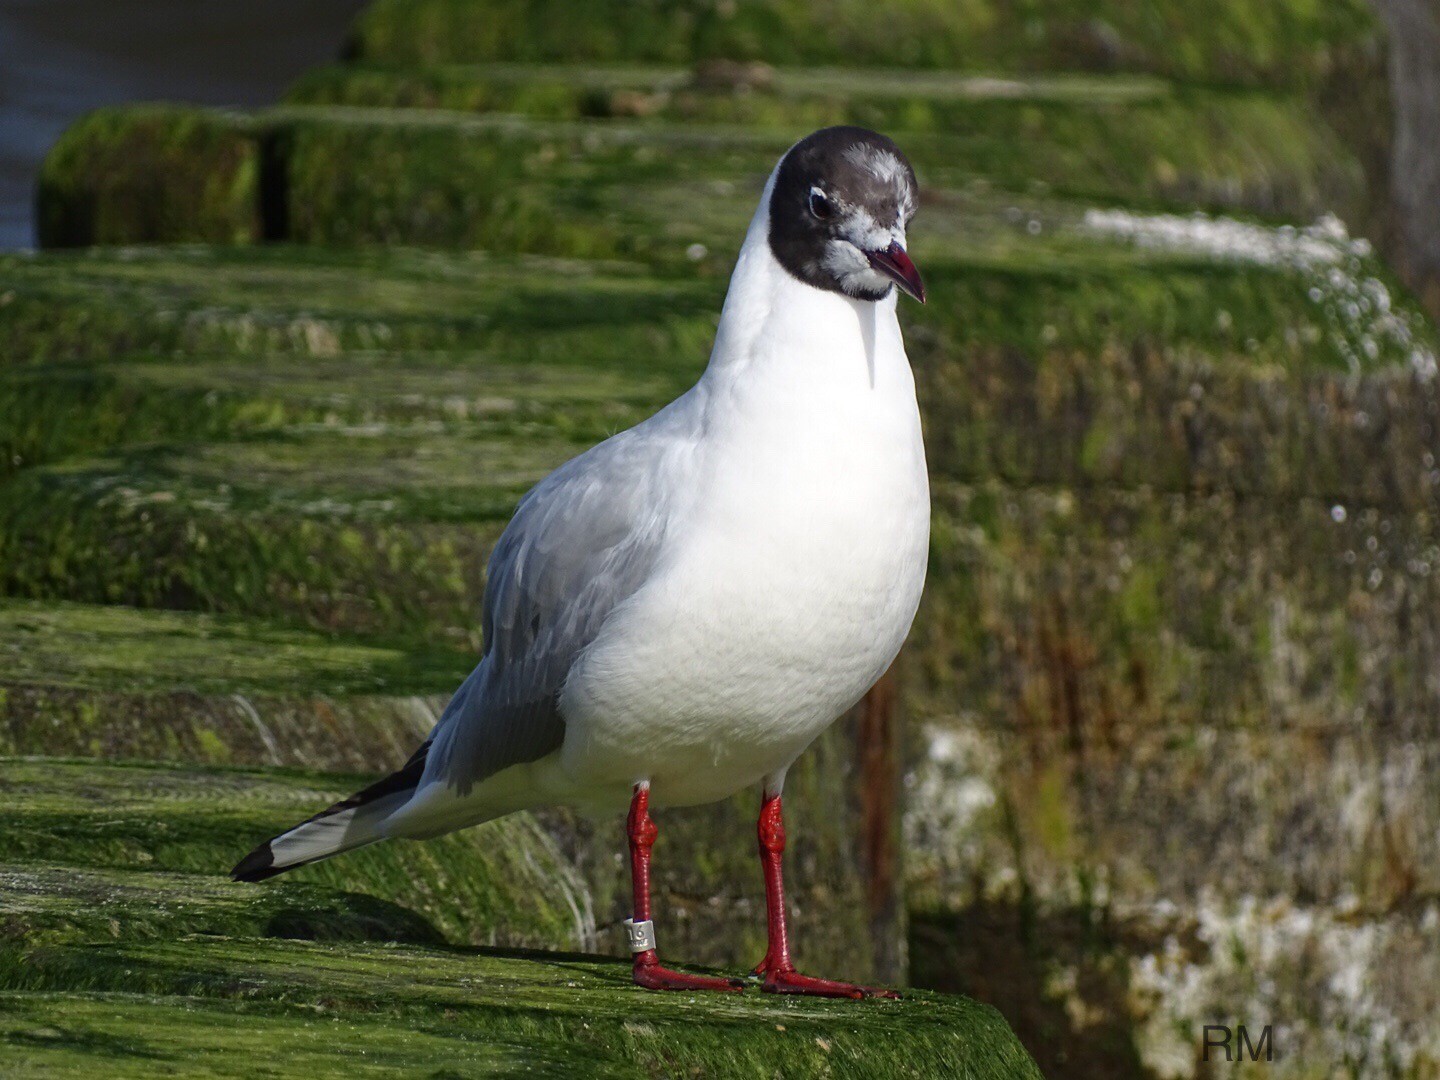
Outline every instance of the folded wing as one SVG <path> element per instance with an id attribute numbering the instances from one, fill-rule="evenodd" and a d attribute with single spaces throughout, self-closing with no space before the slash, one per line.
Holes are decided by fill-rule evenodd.
<path id="1" fill-rule="evenodd" d="M 478 783 L 510 766 L 538 760 L 560 748 L 566 729 L 557 704 L 564 682 L 577 657 L 595 638 L 608 617 L 649 578 L 671 527 L 676 493 L 690 486 L 676 483 L 676 473 L 691 467 L 691 440 L 670 407 L 646 423 L 610 439 L 558 469 L 526 495 L 492 555 L 488 569 L 483 615 L 485 650 L 480 663 L 453 698 L 433 732 L 422 785 L 441 781 L 463 797 Z"/>

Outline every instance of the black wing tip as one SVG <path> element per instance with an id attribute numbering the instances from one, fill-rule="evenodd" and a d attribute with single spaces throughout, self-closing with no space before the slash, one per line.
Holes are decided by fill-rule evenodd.
<path id="1" fill-rule="evenodd" d="M 355 810 L 379 799 L 417 786 L 422 776 L 431 742 L 427 739 L 403 767 L 344 800 L 336 803 L 293 828 L 298 828 L 349 810 Z M 230 872 L 232 881 L 255 882 L 263 881 L 316 859 L 276 866 L 272 844 L 273 839 L 260 845 L 243 858 Z"/>
<path id="2" fill-rule="evenodd" d="M 266 841 L 243 858 L 232 870 L 230 876 L 233 881 L 258 882 L 271 878 L 283 872 L 287 867 L 277 867 L 274 863 L 274 855 L 270 841 Z"/>

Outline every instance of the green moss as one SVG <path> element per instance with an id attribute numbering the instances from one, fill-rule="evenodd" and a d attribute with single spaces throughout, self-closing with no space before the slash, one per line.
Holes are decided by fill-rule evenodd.
<path id="1" fill-rule="evenodd" d="M 336 369 L 314 364 L 345 355 L 346 369 L 393 355 L 423 371 L 482 371 L 486 365 L 556 365 L 569 371 L 618 369 L 633 375 L 664 375 L 687 363 L 693 372 L 703 360 L 684 354 L 685 347 L 703 348 L 714 328 L 716 282 L 656 278 L 635 266 L 494 255 L 365 250 L 343 252 L 279 245 L 253 248 L 119 249 L 0 258 L 6 288 L 0 297 L 0 352 L 7 365 L 44 361 L 56 373 L 56 362 L 170 358 L 192 366 L 195 359 L 243 356 L 263 381 L 267 358 L 302 357 L 306 364 L 274 369 L 267 381 L 283 386 L 306 368 L 334 394 L 345 390 Z M 21 420 L 19 400 L 5 419 Z"/>
<path id="2" fill-rule="evenodd" d="M 103 870 L 222 875 L 255 845 L 363 785 L 364 778 L 277 771 L 226 771 L 173 767 L 7 759 L 0 780 L 0 862 L 32 867 L 42 862 Z M 564 948 L 577 946 L 591 933 L 588 893 L 545 833 L 526 814 L 424 843 L 386 843 L 290 873 L 285 882 L 372 893 L 408 908 L 451 941 Z M 246 909 L 257 919 L 287 902 L 283 896 Z M 271 886 L 233 886 L 242 892 Z"/>
<path id="3" fill-rule="evenodd" d="M 258 241 L 262 236 L 259 146 L 235 116 L 167 105 L 100 109 L 70 126 L 45 159 L 38 183 L 37 209 L 39 242 L 46 247 L 147 242 L 156 240 L 231 243 Z"/>
<path id="4" fill-rule="evenodd" d="M 221 253 L 198 250 L 11 259 L 6 266 L 9 302 L 0 307 L 0 331 L 10 363 L 0 367 L 0 475 L 31 464 L 127 445 L 159 447 L 267 435 L 275 469 L 292 471 L 297 453 L 275 438 L 292 431 L 346 459 L 442 438 L 451 444 L 450 463 L 503 471 L 479 476 L 494 489 L 508 489 L 519 436 L 553 448 L 534 451 L 540 460 L 552 460 L 555 446 L 589 445 L 634 422 L 686 384 L 702 362 L 715 319 L 704 283 L 661 283 L 618 267 L 584 268 L 525 260 L 436 259 L 415 253 L 332 256 L 319 263 L 295 248 L 286 257 L 269 248 Z M 490 448 L 465 463 L 453 456 L 478 440 Z M 343 273 L 364 283 L 344 289 Z"/>
<path id="5" fill-rule="evenodd" d="M 1245 496 L 1094 488 L 1019 489 L 991 482 L 980 486 L 936 484 L 936 533 L 928 593 L 911 642 L 913 702 L 921 714 L 950 716 L 959 701 L 976 716 L 1046 748 L 1036 761 L 1060 751 L 1106 754 L 1142 733 L 1154 739 L 1196 725 L 1227 731 L 1310 723 L 1328 715 L 1340 731 L 1362 722 L 1348 701 L 1357 657 L 1387 656 L 1394 629 L 1383 613 L 1392 605 L 1425 607 L 1434 591 L 1431 566 L 1440 546 L 1431 512 L 1350 504 L 1342 518 L 1329 500 L 1273 494 L 1263 507 Z M 1147 811 L 1147 821 L 1179 845 L 1187 827 L 1198 837 L 1212 828 L 1189 821 L 1183 805 L 1189 781 L 1181 780 L 1165 813 Z M 1408 715 L 1419 706 L 1419 670 L 1408 660 L 1391 658 L 1390 707 Z M 1420 639 L 1435 632 L 1428 618 L 1408 631 Z"/>
<path id="6" fill-rule="evenodd" d="M 1046 103 L 1082 109 L 1155 104 L 1173 97 L 1177 87 L 1166 81 L 1146 76 L 1057 74 L 998 77 L 910 69 L 804 68 L 771 69 L 761 65 L 703 65 L 699 68 L 497 62 L 424 66 L 358 61 L 309 70 L 287 92 L 285 101 L 294 105 L 421 109 L 506 113 L 548 120 L 645 120 L 743 124 L 770 127 L 801 124 L 807 117 L 821 123 L 860 117 L 846 110 L 870 108 L 904 131 L 946 130 L 946 109 L 955 108 L 957 118 L 976 108 L 1002 108 L 1008 103 Z M 1189 91 L 1196 100 L 1223 100 L 1225 96 Z"/>
<path id="7" fill-rule="evenodd" d="M 0 967 L 0 981 L 16 989 L 5 995 L 0 1044 L 23 1069 L 64 1076 L 103 1063 L 109 1075 L 147 1075 L 182 1061 L 187 1075 L 219 1075 L 235 1057 L 268 1062 L 269 1075 L 344 1076 L 435 1070 L 436 1075 L 514 1075 L 518 1070 L 543 1076 L 669 1074 L 716 1077 L 838 1073 L 882 1077 L 924 1074 L 1012 1080 L 1040 1075 L 996 1012 L 968 1000 L 916 992 L 903 1001 L 859 1003 L 781 1000 L 754 993 L 733 997 L 652 994 L 629 987 L 627 964 L 580 956 L 537 956 L 358 945 L 222 941 L 161 945 L 117 945 L 30 955 L 23 966 Z"/>
<path id="8" fill-rule="evenodd" d="M 145 662 L 158 651 L 142 635 L 147 623 L 138 619 L 126 630 L 137 639 L 117 645 L 110 637 L 101 640 L 104 647 L 131 645 L 127 665 L 96 665 L 121 671 L 106 683 L 74 686 L 75 664 L 59 663 L 52 683 L 39 671 L 39 681 L 0 683 L 0 754 L 90 757 L 105 760 L 182 761 L 199 765 L 283 765 L 355 773 L 406 760 L 432 725 L 453 689 L 474 664 L 474 654 L 451 655 L 433 647 L 393 653 L 414 661 L 395 673 L 387 694 L 349 693 L 322 677 L 281 694 L 265 691 L 265 673 L 226 663 L 231 650 L 217 647 L 218 657 L 196 665 L 196 674 L 177 674 L 162 661 L 149 668 Z M 422 679 L 429 680 L 435 696 L 391 696 Z M 202 635 L 205 616 L 182 615 L 183 620 L 195 619 Z M 361 651 L 349 642 L 335 652 Z M 24 636 L 4 646 L 25 646 Z M 156 612 L 158 622 L 168 619 L 172 613 Z"/>
<path id="9" fill-rule="evenodd" d="M 0 599 L 0 635 L 5 655 L 4 683 L 120 693 L 166 691 L 181 687 L 198 694 L 219 695 L 238 691 L 263 695 L 449 692 L 473 662 L 473 653 L 427 649 L 406 650 L 391 644 L 336 639 L 263 622 L 185 612 Z"/>
<path id="10" fill-rule="evenodd" d="M 1331 295 L 1328 269 L 1283 271 L 1246 265 L 1020 266 L 1007 263 L 938 269 L 928 276 L 932 302 L 914 314 L 908 349 L 916 365 L 932 473 L 971 482 L 995 477 L 1016 484 L 1105 485 L 1313 496 L 1423 506 L 1429 499 L 1423 442 L 1435 391 L 1426 371 L 1436 348 L 1433 330 L 1404 299 L 1394 307 L 1409 322 L 1386 331 L 1375 320 L 1343 325 L 1333 315 L 1349 301 Z M 1371 263 L 1340 278 L 1359 281 L 1381 271 Z"/>
<path id="11" fill-rule="evenodd" d="M 462 0 L 379 0 L 364 11 L 354 31 L 354 51 L 366 58 L 410 65 L 498 60 L 686 63 L 699 58 L 758 59 L 785 65 L 831 64 L 994 69 L 1119 69 L 1251 83 L 1300 83 L 1328 72 L 1338 56 L 1362 47 L 1373 37 L 1373 18 L 1358 1 L 1319 5 L 1300 0 L 1254 5 L 1238 0 L 1211 0 L 1187 5 L 1118 7 L 1089 0 L 1049 0 L 1018 6 L 983 0 L 943 3 L 932 0 L 898 0 L 880 4 L 843 0 L 817 5 L 794 0 L 742 0 L 732 5 L 674 4 L 658 9 L 609 0 L 580 7 L 553 0 L 514 0 L 477 7 Z"/>
<path id="12" fill-rule="evenodd" d="M 326 1076 L 422 1070 L 440 1075 L 632 1075 L 634 1071 L 709 1076 L 771 1076 L 774 1069 L 886 1076 L 923 1072 L 1011 1078 L 1039 1074 L 996 1012 L 962 998 L 908 992 L 904 1001 L 857 1003 L 775 999 L 752 990 L 738 997 L 650 994 L 631 986 L 627 962 L 563 952 L 527 953 L 448 947 L 439 940 L 542 944 L 565 949 L 585 918 L 584 898 L 525 816 L 420 845 L 386 843 L 257 887 L 221 879 L 236 849 L 359 781 L 287 771 L 225 771 L 6 759 L 0 776 L 0 1055 L 15 1075 L 65 1076 L 103 1066 L 109 1075 L 139 1077 L 174 1068 L 196 1076 L 247 1074 Z M 804 878 L 805 844 L 794 853 Z M 802 899 L 796 921 L 814 915 Z"/>
<path id="13" fill-rule="evenodd" d="M 477 645 L 473 602 L 480 593 L 485 559 L 502 523 L 498 510 L 488 527 L 348 522 L 342 517 L 236 515 L 187 503 L 133 499 L 125 491 L 93 473 L 56 477 L 38 471 L 21 475 L 8 486 L 0 542 L 5 568 L 2 588 L 13 595 L 233 612 L 301 621 L 318 629 L 409 636 L 425 633 L 450 638 L 452 648 Z"/>
<path id="14" fill-rule="evenodd" d="M 197 934 L 209 937 L 274 937 L 329 941 L 395 941 L 433 945 L 443 944 L 443 936 L 425 921 L 401 906 L 363 894 L 287 881 L 262 889 L 239 887 L 213 874 L 187 874 L 148 870 L 94 870 L 43 862 L 0 865 L 0 946 L 35 948 L 92 942 L 171 940 Z"/>
<path id="15" fill-rule="evenodd" d="M 499 64 L 476 67 L 400 68 L 344 65 L 309 73 L 289 94 L 297 104 L 511 113 L 546 119 L 638 123 L 660 133 L 669 125 L 704 123 L 773 131 L 783 140 L 824 125 L 850 123 L 889 132 L 916 160 L 926 184 L 951 186 L 978 179 L 1016 191 L 1038 182 L 1077 197 L 1189 203 L 1309 217 L 1325 209 L 1356 210 L 1364 196 L 1360 166 L 1312 109 L 1300 99 L 1266 93 L 1219 92 L 1177 87 L 1156 80 L 1083 78 L 1011 79 L 941 77 L 910 72 L 833 70 L 784 72 L 742 89 L 712 86 L 680 69 L 636 69 Z M 597 137 L 605 123 L 590 126 Z"/>
<path id="16" fill-rule="evenodd" d="M 314 366 L 260 368 L 232 365 L 108 367 L 102 378 L 147 388 L 154 416 L 210 409 L 207 422 L 189 425 L 219 437 L 135 450 L 111 460 L 80 461 L 22 471 L 10 482 L 0 532 L 6 562 L 5 589 L 15 594 L 226 611 L 299 619 L 319 629 L 398 635 L 449 633 L 457 646 L 476 646 L 474 607 L 486 555 L 520 495 L 549 470 L 611 432 L 641 419 L 665 400 L 665 383 L 511 368 L 469 374 L 421 362 L 373 364 L 369 377 L 331 361 L 336 384 Z M 88 433 L 83 399 L 55 419 L 70 422 L 76 441 L 117 436 L 100 426 Z M 184 422 L 162 433 L 171 439 L 186 432 Z"/>
<path id="17" fill-rule="evenodd" d="M 1173 92 L 1133 101 L 1123 95 L 976 100 L 963 96 L 907 97 L 903 81 L 893 97 L 843 96 L 838 73 L 810 94 L 746 95 L 734 109 L 721 103 L 705 117 L 722 123 L 700 127 L 684 105 L 639 124 L 546 122 L 432 110 L 294 106 L 247 119 L 199 112 L 176 125 L 232 126 L 236 138 L 264 141 L 273 167 L 267 190 L 284 209 L 268 226 L 267 237 L 323 245 L 396 244 L 533 252 L 587 258 L 639 258 L 677 272 L 719 272 L 737 245 L 765 176 L 799 129 L 844 119 L 886 128 L 899 136 L 931 196 L 948 218 L 964 208 L 956 189 L 994 216 L 1013 202 L 998 193 L 1043 190 L 1065 197 L 1156 206 L 1172 202 L 1309 218 L 1326 208 L 1352 209 L 1364 199 L 1360 169 L 1322 122 L 1298 100 L 1255 94 Z M 95 221 L 69 242 L 180 241 L 195 236 L 187 225 L 166 219 L 130 235 L 131 210 L 95 189 Z M 83 158 L 84 129 L 71 138 L 69 155 Z M 97 158 L 108 153 L 103 132 L 95 135 Z M 143 173 L 146 158 L 136 157 L 130 169 Z M 112 233 L 107 216 L 122 220 Z"/>
<path id="18" fill-rule="evenodd" d="M 521 492 L 553 466 L 659 406 L 693 378 L 704 358 L 723 284 L 704 280 L 665 284 L 623 269 L 588 274 L 576 265 L 411 253 L 325 255 L 297 249 L 10 259 L 13 299 L 0 312 L 0 330 L 20 357 L 74 356 L 68 371 L 22 363 L 0 374 L 0 405 L 18 421 L 10 436 L 19 468 L 0 507 L 0 580 L 11 595 L 242 613 L 369 635 L 449 640 L 456 649 L 476 648 L 474 606 L 488 549 Z M 943 477 L 1053 483 L 1094 482 L 1377 497 L 1393 484 L 1374 462 L 1421 456 L 1419 420 L 1429 385 L 1405 371 L 1431 342 L 1423 323 L 1346 322 L 1330 269 L 1214 260 L 1114 243 L 1052 208 L 995 217 L 958 215 L 916 235 L 934 301 L 905 315 L 928 421 L 932 467 Z M 1283 411 L 1295 394 L 1331 409 L 1321 429 L 1293 427 Z M 1372 283 L 1374 260 L 1346 254 L 1341 281 Z M 971 249 L 937 250 L 948 229 L 972 226 Z M 340 285 L 345 274 L 367 282 L 352 300 Z M 86 457 L 125 439 L 139 442 L 104 457 Z M 1376 372 L 1357 383 L 1326 370 Z M 1421 498 L 1427 482 L 1417 472 L 1408 498 Z M 29 460 L 82 455 L 35 469 Z M 61 312 L 67 326 L 48 326 L 43 313 Z M 1357 416 L 1394 420 L 1357 427 Z"/>
<path id="19" fill-rule="evenodd" d="M 659 132 L 632 132 L 564 124 L 542 125 L 500 117 L 473 118 L 441 113 L 332 109 L 292 111 L 285 147 L 290 237 L 309 244 L 400 243 L 537 252 L 589 258 L 637 257 L 683 267 L 688 246 L 741 235 L 766 172 L 786 146 L 784 140 L 733 132 L 710 134 L 677 128 Z M 679 200 L 693 205 L 694 213 L 679 218 L 665 212 Z"/>

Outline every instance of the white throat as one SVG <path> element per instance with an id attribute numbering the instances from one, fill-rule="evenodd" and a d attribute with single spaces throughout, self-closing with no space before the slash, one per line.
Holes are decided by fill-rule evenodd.
<path id="1" fill-rule="evenodd" d="M 895 365 L 903 366 L 905 383 L 910 381 L 896 314 L 897 294 L 894 289 L 881 301 L 866 301 L 811 286 L 788 273 L 775 257 L 769 244 L 769 208 L 779 166 L 770 176 L 750 224 L 731 279 L 704 383 L 726 379 L 761 362 L 791 368 L 806 367 L 814 377 L 847 381 L 863 378 L 873 390 L 882 381 L 899 374 Z"/>

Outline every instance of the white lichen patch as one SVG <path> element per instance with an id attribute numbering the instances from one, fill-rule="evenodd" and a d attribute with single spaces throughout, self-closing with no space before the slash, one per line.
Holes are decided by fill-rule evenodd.
<path id="1" fill-rule="evenodd" d="M 1343 262 L 1349 246 L 1358 246 L 1355 254 L 1369 255 L 1369 245 L 1365 240 L 1350 241 L 1342 222 L 1330 215 L 1303 230 L 1288 226 L 1274 228 L 1201 213 L 1186 215 L 1146 215 L 1118 209 L 1090 209 L 1085 212 L 1082 227 L 1086 232 L 1125 239 L 1141 247 L 1200 255 L 1217 259 L 1280 267 L 1331 265 Z"/>
<path id="2" fill-rule="evenodd" d="M 1395 305 L 1386 284 L 1378 275 L 1371 244 L 1363 238 L 1350 237 L 1343 222 L 1329 214 L 1308 227 L 1268 226 L 1200 213 L 1188 215 L 1148 215 L 1117 209 L 1087 209 L 1078 230 L 1087 236 L 1117 239 L 1151 250 L 1197 256 L 1224 262 L 1249 264 L 1300 273 L 1309 281 L 1308 299 L 1320 308 L 1332 345 L 1355 373 L 1384 360 L 1402 360 L 1423 378 L 1433 378 L 1437 370 L 1436 353 L 1418 337 L 1411 313 Z"/>
<path id="3" fill-rule="evenodd" d="M 973 878 L 969 871 L 984 864 L 988 840 L 993 831 L 984 820 L 998 804 L 997 779 L 1001 763 L 1000 749 L 971 723 L 957 723 L 953 726 L 927 725 L 923 733 L 924 753 L 905 778 L 908 807 L 904 822 L 907 850 L 912 853 L 909 871 L 914 878 L 947 884 Z"/>
<path id="4" fill-rule="evenodd" d="M 1302 907 L 1284 898 L 1225 900 L 1203 894 L 1188 915 L 1195 920 L 1193 934 L 1206 948 L 1197 952 L 1172 933 L 1160 949 L 1131 960 L 1129 1006 L 1135 1022 L 1135 1045 L 1145 1065 L 1159 1078 L 1187 1078 L 1197 1075 L 1197 1050 L 1205 1024 L 1245 1025 L 1255 1039 L 1270 1024 L 1277 1058 L 1261 1067 L 1278 1079 L 1318 1075 L 1389 1076 L 1426 1075 L 1440 1063 L 1440 1031 L 1429 1020 L 1440 1006 L 1432 994 L 1440 958 L 1440 915 L 1367 915 L 1344 906 Z"/>

